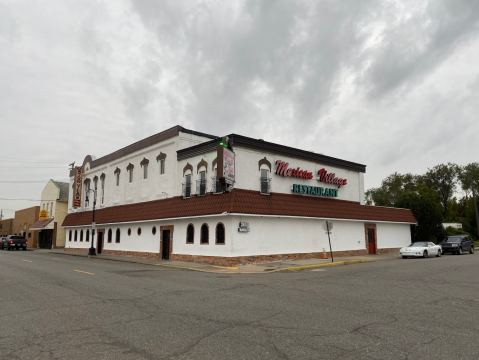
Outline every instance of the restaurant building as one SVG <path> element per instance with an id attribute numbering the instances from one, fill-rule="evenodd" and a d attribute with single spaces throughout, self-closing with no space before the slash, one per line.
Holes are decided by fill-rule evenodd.
<path id="1" fill-rule="evenodd" d="M 34 230 L 30 230 L 30 226 L 36 222 L 39 218 L 40 207 L 38 206 L 28 208 L 24 209 L 15 211 L 15 214 L 13 228 L 13 235 L 18 235 L 23 236 L 23 238 L 27 239 L 27 248 L 38 248 L 38 231 Z"/>
<path id="2" fill-rule="evenodd" d="M 360 255 L 393 252 L 411 242 L 410 227 L 416 220 L 410 210 L 404 209 L 369 206 L 364 204 L 364 176 L 367 166 L 356 163 L 235 134 L 221 138 L 176 126 L 97 159 L 87 154 L 81 166 L 70 171 L 70 194 L 68 202 L 68 214 L 62 225 L 66 230 L 65 250 L 86 252 L 90 246 L 92 225 L 93 189 L 96 194 L 95 220 L 97 233 L 93 244 L 99 253 L 188 261 L 225 265 L 271 261 L 283 259 L 320 258 L 329 253 L 329 235 L 334 255 Z M 86 199 L 86 191 L 92 194 Z"/>

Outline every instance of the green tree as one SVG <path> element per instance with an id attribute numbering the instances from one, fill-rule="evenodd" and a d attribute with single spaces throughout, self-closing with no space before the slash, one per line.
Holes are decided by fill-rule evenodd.
<path id="1" fill-rule="evenodd" d="M 399 173 L 395 172 L 382 181 L 381 186 L 377 188 L 372 188 L 366 191 L 365 195 L 366 197 L 366 203 L 369 205 L 384 206 L 388 206 L 392 207 L 399 197 L 403 195 L 407 191 L 412 191 L 415 189 L 417 176 L 409 173 L 403 175 Z"/>
<path id="2" fill-rule="evenodd" d="M 458 176 L 460 172 L 460 168 L 458 165 L 451 163 L 440 164 L 428 169 L 425 175 L 421 177 L 419 182 L 436 191 L 439 196 L 443 208 L 442 212 L 445 219 L 448 213 L 448 203 L 452 198 L 455 192 L 458 181 Z"/>
<path id="3" fill-rule="evenodd" d="M 418 226 L 417 231 L 419 239 L 425 241 L 429 240 L 433 237 L 440 240 L 444 234 L 444 230 L 442 226 L 442 209 L 439 197 L 437 193 L 431 189 L 425 186 L 418 185 L 415 191 L 407 191 L 398 198 L 394 205 L 396 207 L 406 208 L 412 211 L 418 222 Z"/>
<path id="4" fill-rule="evenodd" d="M 476 195 L 479 188 L 479 163 L 471 163 L 461 168 L 458 177 L 460 183 L 462 188 L 466 193 L 466 199 L 468 192 L 471 192 L 473 197 L 471 206 L 468 209 L 466 204 L 466 210 L 471 225 L 475 224 L 474 234 L 477 238 L 479 235 L 479 214 L 477 200 Z M 472 214 L 472 208 L 474 208 L 474 216 L 471 216 L 468 214 Z M 467 199 L 466 202 L 467 205 Z"/>

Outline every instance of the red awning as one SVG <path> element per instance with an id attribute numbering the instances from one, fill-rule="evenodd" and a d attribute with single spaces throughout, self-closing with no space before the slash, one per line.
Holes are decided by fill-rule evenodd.
<path id="1" fill-rule="evenodd" d="M 99 224 L 186 217 L 200 216 L 227 213 L 324 218 L 341 219 L 413 223 L 417 222 L 412 212 L 407 209 L 391 208 L 362 205 L 358 202 L 308 196 L 273 193 L 268 196 L 262 195 L 257 191 L 238 189 L 233 189 L 232 192 L 219 195 L 210 195 L 185 199 L 179 197 L 125 205 L 113 206 L 100 209 L 95 211 L 95 222 Z M 63 223 L 63 227 L 89 225 L 92 221 L 92 211 L 81 212 L 68 214 Z"/>

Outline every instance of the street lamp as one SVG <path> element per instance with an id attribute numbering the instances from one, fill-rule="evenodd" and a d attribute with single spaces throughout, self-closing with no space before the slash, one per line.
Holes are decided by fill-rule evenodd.
<path id="1" fill-rule="evenodd" d="M 92 233 L 91 246 L 89 249 L 89 255 L 96 255 L 95 249 L 94 246 L 95 224 L 95 213 L 96 197 L 96 193 L 97 191 L 93 189 L 86 189 L 86 193 L 85 202 L 89 202 L 89 197 L 88 199 L 89 192 L 93 192 L 94 196 L 93 203 L 93 209 L 92 228 Z"/>

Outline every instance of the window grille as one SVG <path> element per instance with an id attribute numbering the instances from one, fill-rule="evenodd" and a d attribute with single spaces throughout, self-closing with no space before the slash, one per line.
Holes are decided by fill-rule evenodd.
<path id="1" fill-rule="evenodd" d="M 216 178 L 218 177 L 212 177 L 212 192 L 215 193 L 222 193 L 222 185 L 218 179 Z"/>
<path id="2" fill-rule="evenodd" d="M 203 172 L 199 174 L 201 174 L 201 179 L 197 180 L 196 183 L 196 195 L 202 196 L 206 195 L 206 179 L 204 176 L 205 173 Z"/>
<path id="3" fill-rule="evenodd" d="M 186 175 L 185 179 L 186 181 L 186 182 L 182 184 L 182 194 L 183 198 L 187 198 L 191 197 L 191 175 Z"/>
<path id="4" fill-rule="evenodd" d="M 270 194 L 271 192 L 271 178 L 269 178 L 269 174 L 268 170 L 262 169 L 261 172 L 261 179 L 260 177 L 261 186 L 260 190 L 261 194 Z"/>

